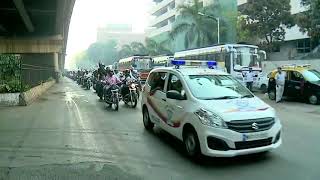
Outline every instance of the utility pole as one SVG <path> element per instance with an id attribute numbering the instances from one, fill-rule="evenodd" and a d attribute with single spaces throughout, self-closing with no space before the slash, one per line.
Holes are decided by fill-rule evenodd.
<path id="1" fill-rule="evenodd" d="M 217 41 L 219 45 L 220 43 L 220 18 L 217 18 L 210 15 L 205 14 L 201 12 L 198 12 L 198 15 L 206 17 L 210 19 L 212 19 L 217 22 L 217 27 L 218 25 L 217 30 Z"/>

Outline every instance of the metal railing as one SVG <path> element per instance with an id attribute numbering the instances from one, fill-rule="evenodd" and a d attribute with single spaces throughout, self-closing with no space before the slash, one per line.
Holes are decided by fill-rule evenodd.
<path id="1" fill-rule="evenodd" d="M 55 70 L 53 66 L 45 66 L 29 64 L 24 63 L 19 55 L 0 55 L 0 93 L 10 93 L 23 92 L 29 89 L 47 81 L 55 77 Z"/>
<path id="2" fill-rule="evenodd" d="M 55 77 L 55 74 L 54 67 L 46 66 L 40 66 L 28 64 L 21 63 L 21 81 L 23 86 L 27 86 L 32 87 L 36 86 L 51 79 Z"/>

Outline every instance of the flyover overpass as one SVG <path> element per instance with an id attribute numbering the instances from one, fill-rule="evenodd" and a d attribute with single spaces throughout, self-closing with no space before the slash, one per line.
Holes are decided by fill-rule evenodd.
<path id="1" fill-rule="evenodd" d="M 0 54 L 8 53 L 21 54 L 23 58 L 22 60 L 28 61 L 29 64 L 38 65 L 44 65 L 54 67 L 57 76 L 64 68 L 67 41 L 70 21 L 75 0 L 0 0 Z"/>

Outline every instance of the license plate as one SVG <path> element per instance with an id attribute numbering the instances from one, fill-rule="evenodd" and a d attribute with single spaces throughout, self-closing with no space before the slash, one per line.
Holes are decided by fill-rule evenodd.
<path id="1" fill-rule="evenodd" d="M 262 133 L 254 133 L 242 134 L 242 140 L 245 141 L 249 141 L 253 140 L 264 139 L 268 137 L 268 133 L 264 132 Z"/>

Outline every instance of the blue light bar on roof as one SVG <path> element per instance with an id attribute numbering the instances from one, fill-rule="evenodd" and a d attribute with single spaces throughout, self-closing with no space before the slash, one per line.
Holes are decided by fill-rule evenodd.
<path id="1" fill-rule="evenodd" d="M 177 66 L 185 65 L 186 63 L 186 61 L 184 60 L 173 60 L 172 59 L 171 64 Z"/>
<path id="2" fill-rule="evenodd" d="M 217 62 L 215 61 L 209 61 L 208 60 L 207 65 L 210 69 L 214 69 L 217 65 Z"/>

